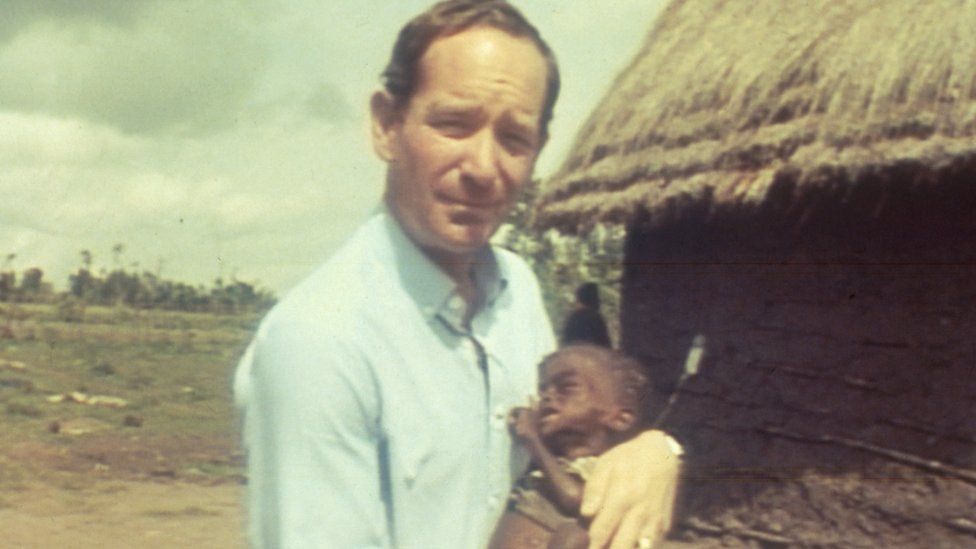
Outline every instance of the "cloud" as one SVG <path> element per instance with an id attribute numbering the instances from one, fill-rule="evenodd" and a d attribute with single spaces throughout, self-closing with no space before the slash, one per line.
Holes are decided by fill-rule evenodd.
<path id="1" fill-rule="evenodd" d="M 306 102 L 306 109 L 312 116 L 330 122 L 340 123 L 347 122 L 354 119 L 356 114 L 340 89 L 333 84 L 325 83 L 315 89 Z"/>
<path id="2" fill-rule="evenodd" d="M 365 130 L 349 123 L 342 128 L 287 114 L 230 132 L 195 139 L 135 137 L 109 126 L 74 118 L 62 119 L 42 114 L 0 113 L 0 211 L 0 253 L 17 253 L 17 269 L 39 265 L 61 288 L 78 262 L 78 250 L 89 249 L 96 255 L 96 264 L 110 266 L 110 246 L 120 242 L 126 244 L 126 261 L 152 267 L 162 260 L 171 276 L 197 282 L 209 281 L 221 271 L 282 289 L 295 282 L 345 236 L 376 202 L 381 182 L 381 166 L 369 158 Z"/>
<path id="3" fill-rule="evenodd" d="M 71 164 L 88 163 L 97 158 L 107 159 L 135 153 L 145 146 L 145 141 L 124 134 L 110 127 L 93 125 L 77 119 L 64 119 L 38 114 L 26 114 L 0 111 L 0 160 L 7 171 L 17 166 L 45 167 L 48 171 L 53 167 Z"/>
<path id="4" fill-rule="evenodd" d="M 201 135 L 232 127 L 267 62 L 267 47 L 253 23 L 260 10 L 245 3 L 198 1 L 186 2 L 94 2 L 95 11 L 83 14 L 70 2 L 47 2 L 32 10 L 17 2 L 12 19 L 19 28 L 6 28 L 7 41 L 0 50 L 0 102 L 4 109 L 79 118 L 113 126 L 130 134 L 178 134 Z M 141 4 L 140 10 L 128 4 Z"/>
<path id="5" fill-rule="evenodd" d="M 347 0 L 0 0 L 0 217 L 0 254 L 17 253 L 17 270 L 37 265 L 62 289 L 70 271 L 78 267 L 80 249 L 91 249 L 97 266 L 111 266 L 111 247 L 120 242 L 126 245 L 126 264 L 138 261 L 146 269 L 163 263 L 165 276 L 199 283 L 234 274 L 284 290 L 324 259 L 380 199 L 385 168 L 371 153 L 367 118 L 369 93 L 376 88 L 399 25 L 430 3 L 425 1 Z M 612 10 L 594 8 L 594 3 L 526 0 L 520 4 L 558 52 L 566 79 L 552 140 L 538 169 L 541 177 L 561 158 L 577 127 L 644 35 L 653 6 L 642 0 L 612 0 Z"/>
<path id="6" fill-rule="evenodd" d="M 84 2 L 72 0 L 5 0 L 3 7 L 3 16 L 0 20 L 0 44 L 39 22 L 52 20 L 62 22 L 97 22 L 116 25 L 131 25 L 139 14 L 156 2 L 149 0 L 140 1 L 124 0 L 91 0 Z"/>

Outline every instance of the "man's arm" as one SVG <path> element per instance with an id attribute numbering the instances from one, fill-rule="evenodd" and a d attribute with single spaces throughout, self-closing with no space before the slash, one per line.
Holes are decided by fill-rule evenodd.
<path id="1" fill-rule="evenodd" d="M 248 457 L 251 541 L 257 547 L 296 548 L 343 547 L 381 548 L 390 544 L 381 486 L 377 426 L 378 396 L 367 365 L 355 352 L 313 322 L 289 322 L 285 320 L 263 330 L 254 348 L 245 423 Z"/>
<path id="2" fill-rule="evenodd" d="M 581 514 L 592 519 L 589 530 L 591 549 L 632 549 L 644 537 L 650 544 L 644 543 L 640 546 L 652 547 L 662 540 L 670 527 L 681 468 L 680 447 L 662 431 L 646 431 L 635 438 L 611 448 L 599 458 L 595 471 L 586 484 Z"/>

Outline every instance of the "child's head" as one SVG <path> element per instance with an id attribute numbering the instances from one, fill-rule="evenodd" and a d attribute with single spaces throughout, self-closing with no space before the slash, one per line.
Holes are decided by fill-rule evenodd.
<path id="1" fill-rule="evenodd" d="M 636 360 L 620 352 L 598 346 L 581 344 L 567 346 L 546 357 L 540 365 L 539 433 L 544 441 L 556 455 L 576 454 L 583 455 L 595 455 L 635 434 L 642 426 L 642 402 L 649 384 L 643 366 Z"/>

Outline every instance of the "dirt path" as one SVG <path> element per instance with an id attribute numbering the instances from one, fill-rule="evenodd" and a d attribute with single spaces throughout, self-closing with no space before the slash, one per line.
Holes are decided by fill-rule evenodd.
<path id="1" fill-rule="evenodd" d="M 155 482 L 111 481 L 77 489 L 53 487 L 47 484 L 33 484 L 14 491 L 0 491 L 0 546 L 7 548 L 37 548 L 68 547 L 108 549 L 121 548 L 181 548 L 185 547 L 240 548 L 245 546 L 244 535 L 243 486 L 228 483 L 212 486 L 176 482 L 168 483 Z"/>

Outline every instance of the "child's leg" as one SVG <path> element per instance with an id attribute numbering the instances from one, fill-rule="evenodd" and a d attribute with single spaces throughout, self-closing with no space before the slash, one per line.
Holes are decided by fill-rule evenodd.
<path id="1" fill-rule="evenodd" d="M 546 549 L 587 549 L 589 545 L 589 540 L 587 531 L 577 523 L 573 522 L 559 527 L 553 532 Z"/>
<path id="2" fill-rule="evenodd" d="M 517 512 L 509 511 L 504 513 L 499 522 L 489 545 L 489 549 L 541 549 L 546 548 L 551 536 L 551 532 L 536 522 Z"/>

